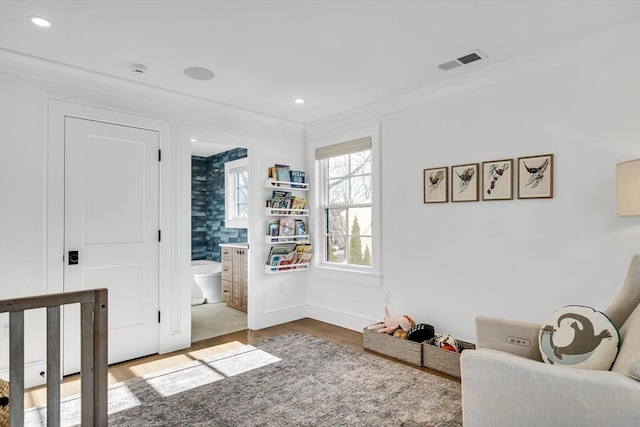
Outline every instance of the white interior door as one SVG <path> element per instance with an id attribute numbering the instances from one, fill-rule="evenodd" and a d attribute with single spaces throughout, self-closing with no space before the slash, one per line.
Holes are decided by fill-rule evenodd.
<path id="1" fill-rule="evenodd" d="M 159 133 L 154 131 L 76 118 L 65 117 L 65 244 L 64 291 L 72 291 L 104 287 L 108 289 L 109 364 L 158 352 L 159 342 L 158 309 L 159 213 Z M 65 307 L 64 318 L 64 375 L 78 372 L 80 367 L 80 330 L 79 305 Z M 77 251 L 77 265 L 71 255 L 70 251 Z"/>

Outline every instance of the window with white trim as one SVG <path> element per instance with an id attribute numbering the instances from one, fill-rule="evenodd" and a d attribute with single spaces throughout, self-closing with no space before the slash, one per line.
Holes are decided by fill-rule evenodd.
<path id="1" fill-rule="evenodd" d="M 248 190 L 248 173 L 247 158 L 243 158 L 225 163 L 225 187 L 226 191 L 225 200 L 225 228 L 248 228 L 248 203 L 249 199 Z"/>
<path id="2" fill-rule="evenodd" d="M 351 271 L 378 274 L 380 270 L 379 223 L 379 200 L 377 156 L 377 135 L 375 139 L 376 144 L 372 144 L 372 136 L 365 137 L 327 145 L 316 146 L 315 155 L 319 206 L 318 211 L 322 219 L 317 229 L 321 236 L 316 253 L 317 261 L 319 266 Z"/>

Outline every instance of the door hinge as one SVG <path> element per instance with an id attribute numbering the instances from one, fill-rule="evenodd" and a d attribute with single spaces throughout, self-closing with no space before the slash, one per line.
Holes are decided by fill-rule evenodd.
<path id="1" fill-rule="evenodd" d="M 158 311 L 158 323 L 161 323 L 161 313 L 162 312 Z"/>
<path id="2" fill-rule="evenodd" d="M 158 241 L 161 242 L 161 230 L 158 230 Z"/>
<path id="3" fill-rule="evenodd" d="M 161 162 L 161 150 L 158 150 L 158 161 Z"/>

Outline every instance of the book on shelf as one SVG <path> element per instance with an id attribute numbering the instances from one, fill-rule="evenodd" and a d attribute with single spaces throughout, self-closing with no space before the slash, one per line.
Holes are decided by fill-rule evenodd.
<path id="1" fill-rule="evenodd" d="M 286 245 L 278 245 L 271 247 L 267 260 L 266 264 L 272 267 L 272 271 L 276 271 L 281 262 L 282 258 L 293 252 L 296 246 L 292 244 L 288 244 Z"/>
<path id="2" fill-rule="evenodd" d="M 290 208 L 291 204 L 291 193 L 287 191 L 281 190 L 273 190 L 271 201 L 267 201 L 267 207 L 273 208 L 273 213 L 286 214 Z"/>
<path id="3" fill-rule="evenodd" d="M 286 241 L 293 241 L 295 234 L 295 219 L 288 217 L 284 217 L 279 219 L 279 236 L 284 237 L 288 237 L 282 240 Z"/>
<path id="4" fill-rule="evenodd" d="M 294 188 L 304 188 L 304 185 L 296 185 L 297 183 L 302 184 L 306 183 L 305 182 L 305 173 L 304 171 L 296 170 L 290 170 L 290 181 L 292 182 L 291 186 Z"/>
<path id="5" fill-rule="evenodd" d="M 299 243 L 295 245 L 294 250 L 295 252 L 304 253 L 310 253 L 312 248 L 312 244 L 310 243 Z"/>
<path id="6" fill-rule="evenodd" d="M 284 255 L 280 258 L 280 261 L 278 266 L 280 271 L 281 270 L 287 270 L 291 268 L 292 267 L 287 267 L 294 263 L 295 255 L 296 257 L 296 252 L 291 252 L 291 253 Z"/>
<path id="7" fill-rule="evenodd" d="M 306 197 L 300 196 L 293 196 L 291 200 L 291 204 L 290 209 L 293 210 L 302 210 L 306 208 L 307 202 L 307 201 Z"/>
<path id="8" fill-rule="evenodd" d="M 290 170 L 289 166 L 283 165 L 276 165 L 277 173 L 277 180 L 281 182 L 289 182 L 291 181 Z"/>
<path id="9" fill-rule="evenodd" d="M 276 245 L 271 247 L 267 260 L 267 263 L 270 264 L 274 256 L 279 255 L 285 255 L 290 253 L 295 250 L 295 244 L 284 244 L 280 245 Z"/>
<path id="10" fill-rule="evenodd" d="M 277 180 L 277 169 L 275 166 L 271 166 L 269 167 L 268 168 L 268 178 L 271 180 Z"/>
<path id="11" fill-rule="evenodd" d="M 295 240 L 307 240 L 308 236 L 307 229 L 307 222 L 301 219 L 296 219 L 294 224 L 295 230 L 294 236 L 303 236 L 301 237 L 296 237 Z"/>
<path id="12" fill-rule="evenodd" d="M 271 271 L 278 271 L 282 270 L 295 269 L 297 264 L 308 264 L 313 255 L 311 252 L 312 244 L 283 244 L 273 246 L 269 253 L 266 264 L 270 266 Z"/>
<path id="13" fill-rule="evenodd" d="M 298 256 L 294 260 L 293 264 L 307 264 L 311 261 L 312 253 L 301 252 L 297 252 L 296 255 Z"/>
<path id="14" fill-rule="evenodd" d="M 280 241 L 277 237 L 279 236 L 279 220 L 271 220 L 268 222 L 267 229 L 267 236 L 271 236 L 271 241 L 274 242 Z"/>

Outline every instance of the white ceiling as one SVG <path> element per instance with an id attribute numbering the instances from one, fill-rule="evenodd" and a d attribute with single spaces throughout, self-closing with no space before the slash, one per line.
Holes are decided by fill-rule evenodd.
<path id="1" fill-rule="evenodd" d="M 0 0 L 0 49 L 23 54 L 196 97 L 301 123 L 308 123 L 358 108 L 449 79 L 623 24 L 640 19 L 640 0 L 544 0 L 306 1 L 151 1 L 102 1 L 94 0 L 56 1 Z M 489 58 L 449 71 L 441 71 L 437 65 L 469 53 L 476 48 L 484 52 Z M 200 81 L 187 78 L 182 70 L 194 66 L 210 68 L 217 76 L 212 80 Z M 36 27 L 27 19 L 29 15 L 40 15 L 53 21 L 53 26 L 47 29 Z M 134 74 L 129 69 L 130 63 L 141 63 L 149 67 L 146 74 Z M 298 96 L 307 100 L 301 106 L 292 101 Z"/>

